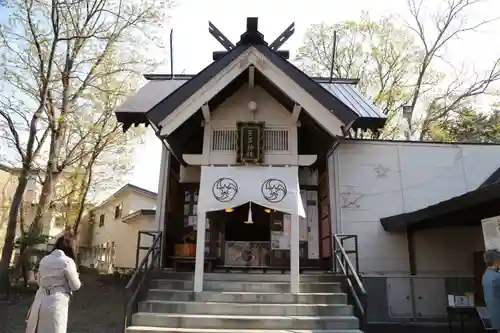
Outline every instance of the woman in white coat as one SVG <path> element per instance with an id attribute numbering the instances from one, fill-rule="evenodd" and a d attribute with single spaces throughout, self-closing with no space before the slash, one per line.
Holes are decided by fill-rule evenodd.
<path id="1" fill-rule="evenodd" d="M 82 286 L 77 271 L 75 260 L 75 248 L 76 242 L 74 237 L 69 233 L 57 239 L 54 248 L 50 254 L 45 256 L 40 262 L 38 276 L 38 283 L 39 287 L 28 315 L 26 333 L 67 333 L 68 310 L 71 294 Z"/>

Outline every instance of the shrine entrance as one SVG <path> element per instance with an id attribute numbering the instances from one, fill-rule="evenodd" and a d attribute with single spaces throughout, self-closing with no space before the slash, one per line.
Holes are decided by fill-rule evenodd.
<path id="1" fill-rule="evenodd" d="M 244 267 L 256 269 L 261 268 L 278 268 L 289 267 L 289 254 L 290 250 L 289 237 L 289 215 L 252 203 L 247 203 L 236 207 L 220 211 L 208 212 L 207 217 L 210 227 L 206 230 L 210 240 L 208 246 L 210 255 L 216 258 L 216 266 L 226 268 L 240 268 Z M 288 227 L 284 225 L 283 220 L 288 221 Z M 252 213 L 250 218 L 249 213 L 250 208 Z"/>
<path id="2" fill-rule="evenodd" d="M 249 204 L 245 204 L 235 208 L 230 212 L 224 212 L 224 216 L 222 219 L 224 220 L 225 224 L 224 228 L 226 241 L 247 242 L 266 242 L 270 243 L 270 216 L 271 210 L 256 204 L 252 204 L 251 208 L 252 212 L 252 221 L 248 221 Z"/>

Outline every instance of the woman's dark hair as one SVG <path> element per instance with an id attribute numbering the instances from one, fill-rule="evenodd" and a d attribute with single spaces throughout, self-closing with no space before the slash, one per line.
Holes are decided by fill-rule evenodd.
<path id="1" fill-rule="evenodd" d="M 500 252 L 497 250 L 486 250 L 484 254 L 484 258 L 485 264 L 489 267 L 493 266 L 495 263 L 500 262 Z"/>
<path id="2" fill-rule="evenodd" d="M 56 240 L 54 247 L 52 251 L 56 250 L 60 250 L 64 252 L 66 256 L 70 257 L 71 259 L 76 260 L 76 238 L 72 233 L 68 232 L 63 235 Z"/>

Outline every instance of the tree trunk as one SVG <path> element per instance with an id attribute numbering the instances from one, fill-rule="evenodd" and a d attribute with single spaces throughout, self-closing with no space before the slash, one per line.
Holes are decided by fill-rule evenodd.
<path id="1" fill-rule="evenodd" d="M 82 180 L 80 188 L 80 197 L 77 216 L 76 217 L 73 231 L 77 236 L 79 225 L 80 225 L 83 213 L 85 207 L 86 199 L 92 180 L 93 172 L 92 170 L 95 159 L 93 155 L 87 167 L 87 171 L 86 176 Z"/>
<path id="2" fill-rule="evenodd" d="M 56 168 L 59 158 L 62 139 L 61 130 L 60 128 L 56 129 L 57 125 L 53 124 L 50 143 L 49 150 L 45 172 L 45 176 L 43 181 L 42 188 L 37 207 L 35 216 L 31 224 L 30 230 L 37 232 L 41 235 L 43 231 L 43 218 L 49 208 L 52 197 L 54 186 L 57 182 L 58 177 L 60 173 Z"/>
<path id="3" fill-rule="evenodd" d="M 47 211 L 50 207 L 50 204 L 52 197 L 53 188 L 57 181 L 59 174 L 52 172 L 50 176 L 46 176 L 44 181 L 42 185 L 42 188 L 37 207 L 36 214 L 30 226 L 30 230 L 38 232 L 41 235 L 43 232 L 43 219 Z M 48 167 L 46 171 L 47 173 L 49 168 Z"/>
<path id="4" fill-rule="evenodd" d="M 19 248 L 19 259 L 17 264 L 21 271 L 24 283 L 24 287 L 27 288 L 29 279 L 28 278 L 28 266 L 26 252 L 27 247 L 26 244 L 26 229 L 24 215 L 25 214 L 24 207 L 24 203 L 22 200 L 19 210 L 19 227 L 21 234 L 21 242 Z"/>
<path id="5" fill-rule="evenodd" d="M 29 168 L 23 165 L 23 168 L 18 178 L 18 184 L 15 191 L 10 209 L 6 232 L 5 241 L 0 262 L 0 292 L 6 292 L 10 289 L 9 272 L 9 268 L 14 248 L 19 209 L 22 203 L 23 197 L 28 181 L 28 174 Z"/>
<path id="6" fill-rule="evenodd" d="M 29 279 L 28 274 L 28 258 L 26 250 L 27 250 L 27 247 L 24 241 L 20 245 L 20 250 L 19 259 L 18 263 L 21 269 L 23 279 L 24 287 L 27 288 L 28 286 Z"/>

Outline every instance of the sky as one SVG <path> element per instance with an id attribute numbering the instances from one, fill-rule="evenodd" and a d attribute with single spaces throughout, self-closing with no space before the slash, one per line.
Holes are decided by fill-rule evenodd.
<path id="1" fill-rule="evenodd" d="M 267 41 L 272 41 L 287 27 L 294 21 L 296 32 L 281 49 L 290 50 L 292 60 L 295 51 L 301 45 L 305 31 L 309 25 L 323 22 L 334 23 L 346 20 L 357 20 L 363 11 L 368 12 L 372 19 L 391 14 L 403 20 L 408 19 L 407 0 L 351 0 L 347 1 L 329 0 L 310 0 L 306 1 L 290 0 L 175 0 L 177 4 L 174 9 L 169 11 L 169 17 L 165 31 L 165 44 L 168 45 L 168 39 L 171 27 L 173 29 L 174 73 L 195 74 L 211 63 L 212 52 L 224 48 L 208 33 L 208 22 L 210 21 L 235 44 L 245 30 L 247 17 L 259 17 L 259 29 Z M 454 42 L 447 48 L 445 60 L 452 59 L 457 63 L 462 62 L 473 65 L 478 69 L 487 69 L 496 55 L 500 54 L 500 43 L 492 42 L 496 40 L 500 29 L 500 21 L 489 25 L 487 30 L 473 35 L 465 35 L 463 39 Z M 129 182 L 155 192 L 157 191 L 161 154 L 161 143 L 149 128 L 144 143 L 137 147 L 133 157 L 134 169 Z M 471 20 L 491 18 L 492 13 L 500 13 L 500 0 L 485 0 L 489 2 L 472 14 Z M 156 72 L 170 73 L 169 54 L 157 54 L 158 60 L 165 62 Z M 6 18 L 5 12 L 0 5 L 0 21 Z M 438 4 L 440 0 L 425 0 L 431 4 Z"/>
<path id="2" fill-rule="evenodd" d="M 373 18 L 394 14 L 402 20 L 408 20 L 407 0 L 351 0 L 347 1 L 323 0 L 300 1 L 296 0 L 255 0 L 251 1 L 241 0 L 177 0 L 178 4 L 171 14 L 165 33 L 167 43 L 170 27 L 173 31 L 174 73 L 195 74 L 211 63 L 212 52 L 224 48 L 208 33 L 208 21 L 212 22 L 228 39 L 235 43 L 239 40 L 239 36 L 245 31 L 247 17 L 259 17 L 259 29 L 267 41 L 273 41 L 290 23 L 295 22 L 296 32 L 281 49 L 290 50 L 293 57 L 294 52 L 301 44 L 305 31 L 309 25 L 323 22 L 334 23 L 346 20 L 357 20 L 364 10 Z M 500 45 L 491 42 L 500 30 L 500 23 L 494 23 L 486 29 L 471 36 L 465 35 L 463 39 L 450 44 L 446 52 L 446 56 L 456 61 L 474 65 L 478 69 L 487 69 L 496 55 L 500 54 Z M 157 192 L 161 153 L 161 144 L 150 128 L 144 143 L 136 152 L 134 157 L 135 167 L 130 182 L 153 191 Z M 493 1 L 474 12 L 472 18 L 479 19 L 492 17 L 490 13 L 500 13 L 500 1 Z M 165 65 L 159 68 L 158 72 L 170 73 L 169 56 L 165 55 Z M 440 3 L 436 0 L 432 0 L 432 3 Z"/>

